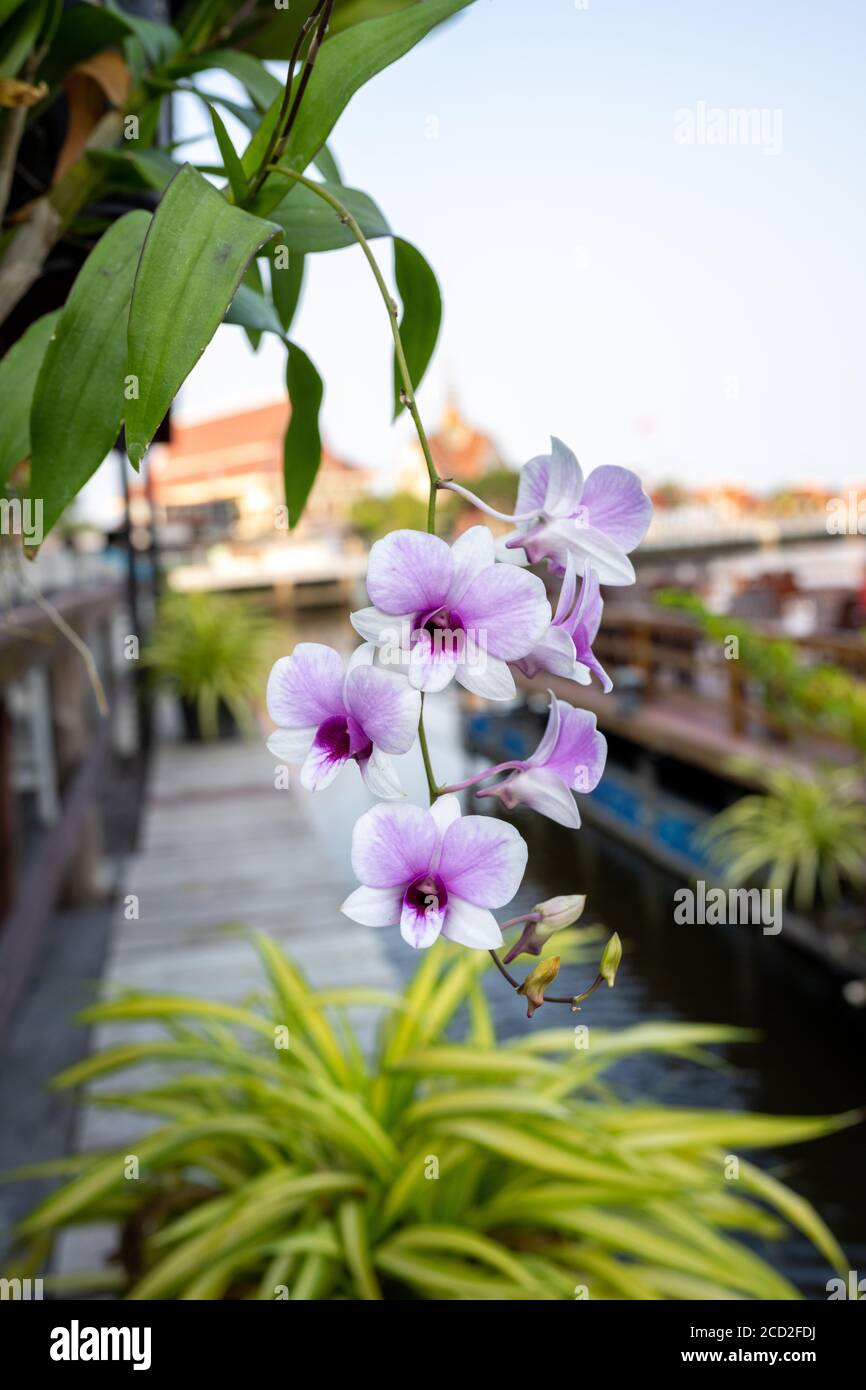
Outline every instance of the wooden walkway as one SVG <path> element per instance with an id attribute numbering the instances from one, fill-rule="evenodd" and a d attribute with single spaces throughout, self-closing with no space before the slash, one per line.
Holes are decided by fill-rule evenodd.
<path id="1" fill-rule="evenodd" d="M 318 986 L 362 985 L 395 990 L 417 961 L 386 933 L 363 929 L 340 914 L 339 903 L 355 885 L 350 872 L 348 835 L 342 831 L 331 840 L 324 831 L 339 805 L 341 821 L 363 810 L 370 802 L 352 768 L 323 797 L 328 804 L 314 809 L 314 799 L 294 788 L 275 790 L 273 757 L 259 740 L 211 745 L 170 744 L 162 747 L 156 758 L 148 794 L 139 851 L 129 860 L 117 909 L 103 982 L 104 995 L 126 989 L 182 993 L 234 1003 L 262 989 L 263 979 L 256 952 L 238 927 L 262 930 L 280 943 Z M 97 1107 L 84 1107 L 79 1118 L 77 1147 L 85 1150 L 133 1143 L 154 1124 L 148 1117 Z M 67 1232 L 58 1246 L 59 1272 L 99 1267 L 111 1250 L 111 1232 L 92 1230 Z M 96 1029 L 93 1048 L 151 1034 L 149 1024 Z M 371 1039 L 375 1016 L 365 1010 L 363 1017 Z"/>

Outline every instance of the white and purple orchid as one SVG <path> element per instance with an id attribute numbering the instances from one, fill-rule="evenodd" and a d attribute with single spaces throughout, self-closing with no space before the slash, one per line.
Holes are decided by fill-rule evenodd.
<path id="1" fill-rule="evenodd" d="M 614 687 L 612 681 L 593 653 L 592 645 L 599 630 L 603 611 L 603 605 L 598 578 L 589 563 L 585 564 L 580 593 L 576 598 L 576 566 L 573 556 L 569 555 L 558 602 L 551 626 L 541 640 L 526 657 L 514 663 L 529 678 L 544 672 L 572 679 L 583 685 L 591 684 L 591 674 L 595 672 L 606 694 Z"/>
<path id="2" fill-rule="evenodd" d="M 589 711 L 576 708 L 551 696 L 551 706 L 546 729 L 538 746 L 529 758 L 508 765 L 514 769 L 509 776 L 495 786 L 476 793 L 478 797 L 496 796 L 508 809 L 524 804 L 560 824 L 575 829 L 580 827 L 581 818 L 572 792 L 591 792 L 601 779 L 607 755 L 607 742 L 597 728 L 596 716 Z"/>
<path id="3" fill-rule="evenodd" d="M 427 810 L 413 805 L 390 806 L 381 803 L 362 815 L 353 829 L 352 866 L 361 886 L 343 902 L 341 912 L 357 923 L 374 927 L 399 925 L 403 939 L 416 949 L 428 948 L 440 935 L 474 949 L 494 949 L 502 944 L 502 934 L 491 909 L 506 906 L 520 886 L 527 860 L 527 845 L 513 826 L 490 817 L 473 815 L 462 817 L 457 796 L 444 795 Z"/>
<path id="4" fill-rule="evenodd" d="M 374 606 L 353 613 L 350 620 L 361 636 L 382 648 L 382 661 L 395 661 L 395 650 L 405 658 L 411 686 L 425 692 L 440 692 L 453 678 L 473 693 L 491 699 L 508 699 L 516 695 L 514 681 L 507 664 L 527 655 L 540 640 L 551 622 L 551 611 L 541 579 L 512 565 L 496 563 L 493 538 L 487 526 L 474 526 L 449 545 L 430 533 L 399 529 L 374 544 L 369 557 L 367 589 Z"/>
<path id="5" fill-rule="evenodd" d="M 352 654 L 346 670 L 336 650 L 318 643 L 300 643 L 289 656 L 278 659 L 271 671 L 267 688 L 268 712 L 278 727 L 268 740 L 269 751 L 286 762 L 303 762 L 300 779 L 304 788 L 317 791 L 329 785 L 349 759 L 355 760 L 370 791 L 379 797 L 392 798 L 403 794 L 389 755 L 407 753 L 416 738 L 421 707 L 420 696 L 401 675 L 373 666 L 375 651 L 371 644 L 362 645 Z"/>
<path id="6" fill-rule="evenodd" d="M 596 468 L 586 479 L 574 453 L 556 437 L 551 438 L 551 454 L 532 458 L 521 471 L 515 516 L 519 528 L 504 542 L 508 548 L 523 551 L 531 565 L 546 559 L 553 574 L 565 574 L 570 554 L 580 565 L 589 560 L 601 583 L 620 585 L 634 583 L 635 573 L 628 555 L 643 539 L 651 519 L 652 505 L 634 471 L 608 464 Z"/>

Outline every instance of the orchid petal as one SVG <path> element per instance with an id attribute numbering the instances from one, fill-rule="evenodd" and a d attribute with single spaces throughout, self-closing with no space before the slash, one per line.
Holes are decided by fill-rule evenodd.
<path id="1" fill-rule="evenodd" d="M 607 745 L 603 735 L 598 731 L 596 716 L 590 711 L 573 707 L 559 700 L 560 720 L 555 746 L 540 760 L 537 749 L 530 761 L 535 768 L 542 765 L 548 770 L 555 772 L 569 786 L 581 792 L 591 791 L 599 782 L 606 762 Z"/>
<path id="2" fill-rule="evenodd" d="M 528 850 L 525 842 L 513 826 L 490 817 L 469 815 L 450 825 L 443 838 L 438 872 L 451 894 L 455 894 L 480 907 L 501 907 L 511 900 L 518 888 L 526 866 Z"/>
<path id="3" fill-rule="evenodd" d="M 493 950 L 503 944 L 502 934 L 496 919 L 489 910 L 475 905 L 458 896 L 450 896 L 441 935 L 452 941 L 473 949 Z"/>
<path id="4" fill-rule="evenodd" d="M 576 829 L 580 827 L 581 822 L 579 812 L 573 795 L 565 783 L 557 774 L 546 769 L 533 767 L 517 773 L 496 789 L 504 804 L 511 807 L 521 803 L 561 825 Z"/>
<path id="5" fill-rule="evenodd" d="M 353 870 L 360 883 L 377 888 L 406 886 L 428 870 L 435 851 L 437 840 L 436 824 L 428 811 L 410 804 L 397 805 L 379 804 L 363 814 L 356 823 L 353 833 L 351 858 Z"/>
<path id="6" fill-rule="evenodd" d="M 455 795 L 450 793 L 436 799 L 430 808 L 430 814 L 435 822 L 440 841 L 451 824 L 460 819 L 462 813 L 459 798 Z"/>
<path id="7" fill-rule="evenodd" d="M 552 437 L 550 462 L 548 472 L 548 479 L 544 502 L 544 512 L 550 518 L 574 516 L 581 504 L 584 487 L 582 470 L 574 453 L 558 438 Z"/>
<path id="8" fill-rule="evenodd" d="M 642 487 L 640 479 L 634 471 L 615 465 L 601 465 L 589 474 L 583 491 L 582 504 L 586 507 L 590 526 L 600 531 L 627 552 L 634 550 L 645 537 L 652 515 L 652 504 Z"/>
<path id="9" fill-rule="evenodd" d="M 497 657 L 486 654 L 478 653 L 474 643 L 468 643 L 470 658 L 462 662 L 456 672 L 456 679 L 466 689 L 482 698 L 492 700 L 506 700 L 515 698 L 517 692 L 513 677 L 506 662 Z"/>
<path id="10" fill-rule="evenodd" d="M 409 681 L 416 691 L 423 691 L 427 693 L 438 693 L 451 682 L 460 663 L 464 641 L 463 634 L 451 632 L 441 629 L 433 637 L 425 628 L 415 634 L 412 642 L 409 667 Z"/>
<path id="11" fill-rule="evenodd" d="M 366 607 L 350 614 L 350 623 L 364 640 L 364 645 L 370 643 L 379 648 L 382 654 L 381 658 L 388 664 L 398 664 L 404 651 L 408 649 L 408 638 L 411 624 L 404 618 L 385 613 L 374 607 Z"/>
<path id="12" fill-rule="evenodd" d="M 371 601 L 382 611 L 398 615 L 428 612 L 444 605 L 452 581 L 453 567 L 450 549 L 444 541 L 429 533 L 411 530 L 396 530 L 375 543 L 371 550 L 368 563 L 367 586 Z"/>
<path id="13" fill-rule="evenodd" d="M 361 726 L 370 742 L 390 754 L 401 754 L 407 752 L 415 741 L 421 709 L 420 693 L 410 686 L 405 678 L 377 667 L 358 665 L 347 676 L 345 686 L 345 702 L 350 713 Z"/>
<path id="14" fill-rule="evenodd" d="M 506 661 L 515 660 L 527 654 L 542 636 L 551 620 L 551 612 L 543 582 L 528 571 L 508 565 L 495 565 L 477 576 L 469 585 L 460 601 L 460 616 L 465 628 L 477 634 L 484 632 L 487 652 Z"/>
<path id="15" fill-rule="evenodd" d="M 279 659 L 272 668 L 267 685 L 267 704 L 269 713 L 274 722 L 282 728 L 304 728 L 322 723 L 328 717 L 342 713 L 343 663 L 337 652 L 328 646 L 316 643 L 302 643 L 297 645 L 291 655 Z"/>
<path id="16" fill-rule="evenodd" d="M 306 757 L 316 733 L 316 727 L 297 729 L 277 729 L 267 739 L 266 746 L 273 755 L 282 761 L 289 763 L 302 762 Z"/>
<path id="17" fill-rule="evenodd" d="M 374 747 L 372 752 L 368 757 L 358 759 L 359 768 L 366 787 L 373 795 L 385 800 L 399 799 L 405 795 L 392 759 L 389 755 Z"/>
<path id="18" fill-rule="evenodd" d="M 447 599 L 448 607 L 456 606 L 469 584 L 477 575 L 493 566 L 495 562 L 495 551 L 493 535 L 487 526 L 479 525 L 468 529 L 457 538 L 451 548 L 453 576 Z"/>
<path id="19" fill-rule="evenodd" d="M 527 656 L 515 664 L 531 679 L 541 671 L 569 679 L 581 679 L 575 672 L 576 649 L 574 641 L 566 629 L 561 626 L 551 625 L 546 633 Z M 587 673 L 586 683 L 590 679 Z"/>
<path id="20" fill-rule="evenodd" d="M 431 905 L 422 909 L 404 901 L 400 921 L 401 936 L 411 946 L 416 949 L 424 949 L 430 946 L 439 936 L 442 930 L 444 914 L 442 909 Z"/>
<path id="21" fill-rule="evenodd" d="M 349 895 L 341 906 L 340 911 L 350 919 L 362 925 L 373 927 L 393 926 L 398 923 L 401 915 L 403 895 L 400 888 L 370 888 L 363 885 Z"/>

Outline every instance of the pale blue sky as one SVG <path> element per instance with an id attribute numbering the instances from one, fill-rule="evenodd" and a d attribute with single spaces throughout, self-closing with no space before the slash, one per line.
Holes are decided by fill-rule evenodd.
<path id="1" fill-rule="evenodd" d="M 862 336 L 866 310 L 861 142 L 866 123 L 866 5 L 860 0 L 591 0 L 587 9 L 571 0 L 478 0 L 463 15 L 361 90 L 341 120 L 332 141 L 347 183 L 369 191 L 399 233 L 416 242 L 437 270 L 445 300 L 444 334 L 420 402 L 431 426 L 451 385 L 468 417 L 492 433 L 513 463 L 544 449 L 551 431 L 566 439 L 587 467 L 613 462 L 635 465 L 650 479 L 672 476 L 696 483 L 727 479 L 761 487 L 822 477 L 833 484 L 866 479 Z M 354 249 L 311 258 L 305 299 L 294 332 L 327 380 L 323 430 L 330 445 L 348 458 L 387 470 L 406 454 L 407 424 L 389 425 L 390 365 L 388 324 L 361 255 Z M 185 388 L 179 412 L 196 418 L 276 398 L 282 389 L 282 353 L 273 343 L 253 358 L 239 329 L 224 329 Z M 765 144 L 685 145 L 675 139 L 676 112 L 696 111 L 704 107 L 765 110 Z M 390 266 L 389 243 L 379 242 L 379 255 Z"/>

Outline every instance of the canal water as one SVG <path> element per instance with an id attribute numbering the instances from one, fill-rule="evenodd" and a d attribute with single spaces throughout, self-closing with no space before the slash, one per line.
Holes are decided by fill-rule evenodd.
<path id="1" fill-rule="evenodd" d="M 674 893 L 686 884 L 588 823 L 575 833 L 521 808 L 512 817 L 530 847 L 527 873 L 509 917 L 560 893 L 581 892 L 589 896 L 584 922 L 597 923 L 621 935 L 626 953 L 613 990 L 601 989 L 585 1006 L 580 1020 L 605 1028 L 622 1028 L 652 1020 L 727 1024 L 759 1031 L 758 1041 L 714 1049 L 724 1065 L 710 1069 L 670 1056 L 649 1053 L 618 1062 L 606 1075 L 623 1097 L 698 1108 L 728 1108 L 779 1114 L 833 1114 L 866 1106 L 866 1011 L 853 1010 L 843 999 L 838 980 L 779 936 L 763 935 L 759 926 L 678 925 L 674 920 Z M 814 1203 L 841 1242 L 853 1268 L 866 1278 L 866 1123 L 811 1143 L 761 1156 L 762 1162 Z M 488 764 L 467 748 L 459 696 L 454 687 L 428 700 L 425 716 L 434 767 L 440 784 L 456 783 Z M 762 1252 L 811 1298 L 824 1298 L 830 1271 L 806 1241 L 795 1236 Z M 528 1028 L 561 1027 L 574 1017 L 562 1006 L 542 1008 L 528 1024 L 523 1005 L 491 970 L 486 987 L 500 1036 L 512 1036 Z M 348 845 L 354 819 L 371 803 L 359 778 L 340 778 L 340 794 L 312 799 L 333 845 Z M 423 805 L 428 797 L 418 748 L 397 762 L 407 798 Z M 397 970 L 408 978 L 418 962 L 396 932 L 387 936 L 386 949 Z M 564 967 L 562 992 L 592 973 L 590 966 Z M 464 793 L 465 811 L 501 814 L 490 799 L 471 804 L 471 793 Z M 352 647 L 351 636 L 340 627 L 323 639 Z"/>

